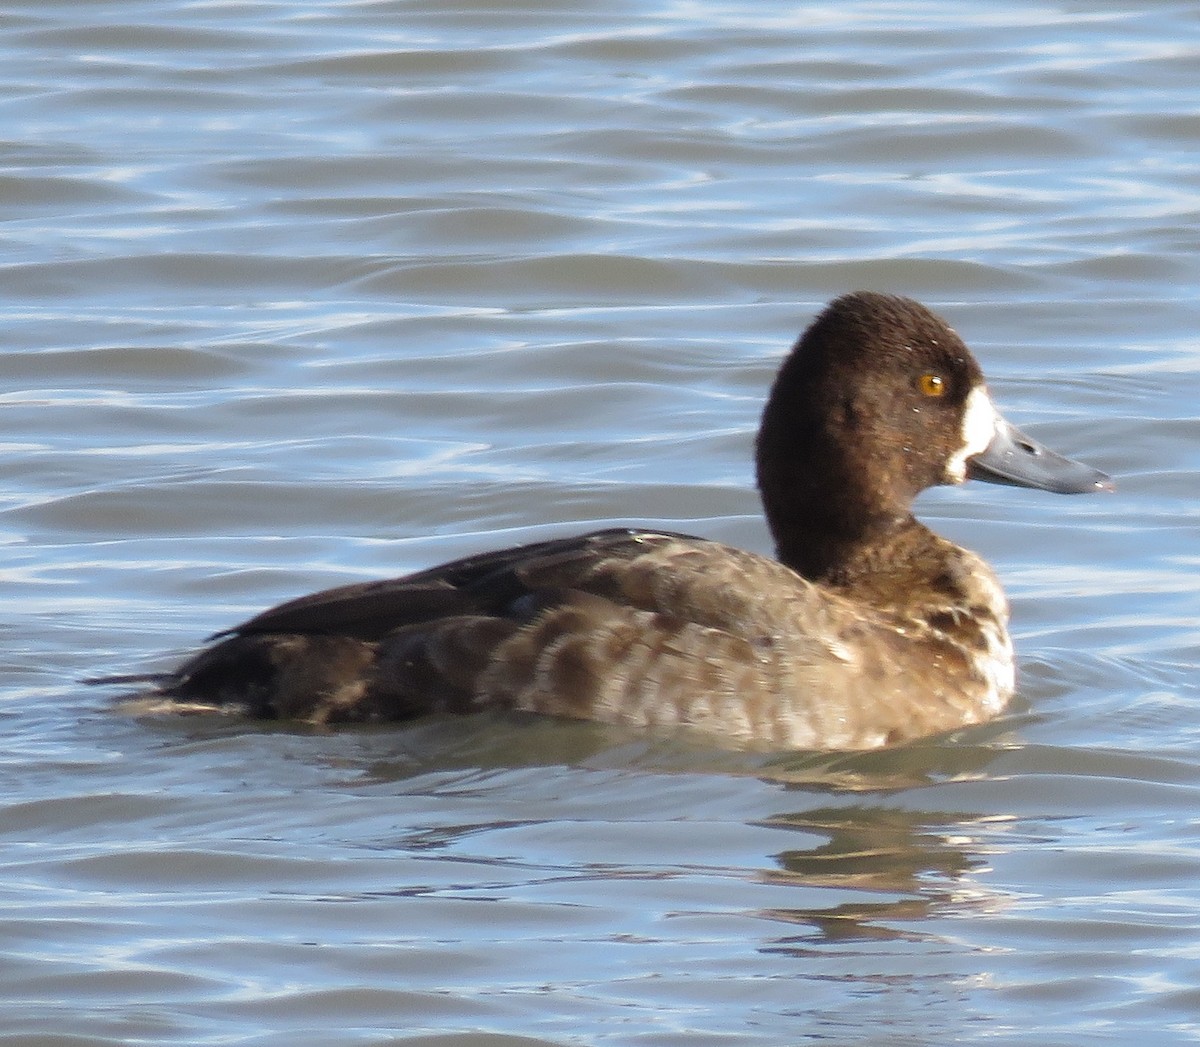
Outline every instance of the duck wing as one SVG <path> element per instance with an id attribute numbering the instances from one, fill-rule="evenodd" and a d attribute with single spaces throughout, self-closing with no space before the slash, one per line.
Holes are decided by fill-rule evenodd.
<path id="1" fill-rule="evenodd" d="M 431 711 L 505 707 L 575 717 L 628 721 L 646 718 L 631 705 L 652 703 L 658 691 L 668 704 L 716 690 L 733 696 L 749 665 L 760 666 L 781 625 L 776 616 L 793 614 L 813 587 L 777 562 L 694 536 L 664 531 L 613 529 L 470 556 L 404 577 L 327 589 L 274 607 L 214 637 L 218 642 L 190 658 L 173 674 L 152 681 L 158 694 L 193 706 L 235 709 L 257 716 L 327 722 L 400 720 Z"/>
<path id="2" fill-rule="evenodd" d="M 536 590 L 573 588 L 590 573 L 612 573 L 618 566 L 672 541 L 707 544 L 704 539 L 668 532 L 631 529 L 611 529 L 477 554 L 399 578 L 346 585 L 310 594 L 273 607 L 238 625 L 213 635 L 210 639 L 275 633 L 346 636 L 375 642 L 398 628 L 458 615 L 477 614 L 493 616 L 520 614 L 533 606 L 528 599 Z"/>

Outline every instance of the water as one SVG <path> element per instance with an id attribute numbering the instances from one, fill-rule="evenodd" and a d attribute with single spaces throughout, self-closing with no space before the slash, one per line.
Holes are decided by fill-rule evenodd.
<path id="1" fill-rule="evenodd" d="M 0 837 L 0 1044 L 396 1044 L 468 1047 L 846 1044 L 1168 1044 L 1200 1039 L 1200 821 L 1196 522 L 1200 172 L 1195 101 L 1200 15 L 1177 3 L 583 3 L 43 3 L 7 5 L 0 42 L 0 268 L 2 785 Z M 826 299 L 857 286 L 914 294 L 947 315 L 978 353 L 1007 415 L 1040 438 L 1119 477 L 1117 496 L 1067 499 L 978 485 L 924 496 L 923 518 L 994 561 L 1013 600 L 1022 679 L 1012 713 L 994 725 L 887 753 L 750 757 L 580 725 L 519 725 L 497 718 L 334 733 L 118 716 L 77 678 L 167 665 L 207 634 L 278 600 L 336 582 L 392 574 L 486 547 L 613 523 L 650 521 L 767 549 L 747 460 L 763 394 L 783 350 Z"/>

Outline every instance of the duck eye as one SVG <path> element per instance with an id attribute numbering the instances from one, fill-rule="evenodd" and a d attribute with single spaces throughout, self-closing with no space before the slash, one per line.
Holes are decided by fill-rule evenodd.
<path id="1" fill-rule="evenodd" d="M 932 373 L 925 373 L 919 378 L 918 383 L 919 389 L 925 396 L 935 398 L 943 396 L 946 391 L 946 384 L 943 378 L 939 375 Z"/>

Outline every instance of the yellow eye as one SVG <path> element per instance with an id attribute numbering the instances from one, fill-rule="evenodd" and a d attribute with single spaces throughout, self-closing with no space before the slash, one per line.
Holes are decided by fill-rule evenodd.
<path id="1" fill-rule="evenodd" d="M 946 384 L 941 376 L 933 373 L 926 373 L 921 376 L 918 382 L 919 389 L 926 396 L 934 398 L 943 396 L 946 391 Z"/>

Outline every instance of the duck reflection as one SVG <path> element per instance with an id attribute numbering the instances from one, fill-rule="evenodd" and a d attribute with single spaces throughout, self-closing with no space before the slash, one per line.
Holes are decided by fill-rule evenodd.
<path id="1" fill-rule="evenodd" d="M 933 937 L 910 926 L 956 906 L 991 896 L 967 881 L 971 874 L 986 869 L 986 846 L 971 833 L 973 825 L 982 830 L 998 819 L 960 812 L 937 812 L 878 807 L 847 806 L 821 808 L 773 817 L 761 823 L 782 830 L 821 835 L 825 841 L 812 847 L 783 850 L 774 856 L 779 868 L 763 872 L 766 883 L 895 895 L 891 900 L 843 900 L 829 906 L 769 909 L 761 914 L 772 919 L 813 927 L 818 940 L 922 940 Z M 777 941 L 771 948 L 797 952 L 816 943 L 811 936 Z"/>

